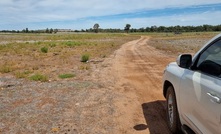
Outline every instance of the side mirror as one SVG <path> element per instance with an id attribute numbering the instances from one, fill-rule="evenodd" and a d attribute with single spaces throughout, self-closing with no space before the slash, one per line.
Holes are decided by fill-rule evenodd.
<path id="1" fill-rule="evenodd" d="M 181 54 L 183 55 L 179 55 L 176 61 L 178 66 L 182 68 L 189 68 L 191 66 L 192 62 L 192 55 L 188 54 Z"/>

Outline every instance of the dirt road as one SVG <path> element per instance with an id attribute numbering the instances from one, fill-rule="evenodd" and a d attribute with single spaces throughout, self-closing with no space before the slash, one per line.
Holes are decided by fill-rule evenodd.
<path id="1" fill-rule="evenodd" d="M 165 110 L 165 100 L 162 94 L 162 77 L 163 71 L 165 67 L 169 62 L 174 61 L 174 57 L 166 55 L 152 47 L 148 45 L 148 41 L 149 37 L 142 37 L 138 40 L 132 41 L 125 44 L 118 50 L 115 52 L 114 56 L 110 59 L 108 63 L 112 64 L 109 68 L 105 70 L 106 77 L 105 81 L 108 82 L 107 78 L 110 78 L 109 82 L 115 80 L 109 85 L 114 84 L 113 88 L 114 91 L 119 92 L 122 96 L 115 100 L 115 105 L 117 109 L 115 117 L 115 121 L 117 125 L 116 133 L 143 133 L 158 134 L 165 133 L 163 134 L 169 133 L 166 123 Z M 110 77 L 113 76 L 113 78 Z"/>

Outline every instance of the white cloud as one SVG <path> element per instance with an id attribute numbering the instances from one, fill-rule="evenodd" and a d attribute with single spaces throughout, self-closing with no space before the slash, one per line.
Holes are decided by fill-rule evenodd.
<path id="1" fill-rule="evenodd" d="M 189 6 L 198 5 L 211 4 L 220 3 L 220 0 L 187 0 L 183 1 L 177 0 L 0 0 L 0 16 L 1 20 L 0 22 L 0 27 L 2 27 L 1 25 L 12 24 L 12 25 L 28 23 L 34 22 L 57 21 L 64 21 L 75 20 L 81 18 L 85 18 L 93 16 L 102 16 L 134 12 L 135 11 L 146 10 L 161 9 L 173 7 L 185 7 Z M 140 23 L 144 20 L 141 18 Z M 183 22 L 187 19 L 183 18 Z"/>
<path id="2" fill-rule="evenodd" d="M 206 24 L 216 25 L 220 24 L 221 16 L 220 17 L 221 11 L 217 11 L 215 12 L 208 12 L 201 14 L 194 14 L 188 15 L 190 14 L 182 15 L 165 16 L 159 17 L 142 18 L 138 18 L 124 19 L 120 21 L 113 21 L 111 24 L 111 26 L 116 26 L 114 27 L 119 28 L 119 25 L 122 29 L 125 25 L 125 24 L 130 23 L 132 28 L 138 28 L 154 26 L 154 25 L 159 26 L 169 26 L 182 25 L 180 26 L 194 25 L 194 26 Z M 108 25 L 108 22 L 100 22 L 102 27 L 102 25 L 104 26 Z"/>

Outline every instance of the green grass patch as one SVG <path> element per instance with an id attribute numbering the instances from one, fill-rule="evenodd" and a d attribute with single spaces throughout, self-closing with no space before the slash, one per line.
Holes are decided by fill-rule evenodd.
<path id="1" fill-rule="evenodd" d="M 48 53 L 48 48 L 46 47 L 42 47 L 41 50 L 41 52 L 46 53 Z"/>
<path id="2" fill-rule="evenodd" d="M 89 54 L 83 54 L 81 57 L 81 62 L 87 62 L 89 60 L 90 56 Z"/>
<path id="3" fill-rule="evenodd" d="M 64 45 L 70 46 L 68 47 L 81 46 L 82 43 L 81 42 L 69 41 L 64 43 L 66 44 Z"/>
<path id="4" fill-rule="evenodd" d="M 32 75 L 30 78 L 30 80 L 37 81 L 45 82 L 48 81 L 48 77 L 44 75 L 40 74 L 34 74 L 36 75 Z"/>
<path id="5" fill-rule="evenodd" d="M 68 78 L 72 78 L 76 76 L 75 74 L 63 74 L 59 75 L 59 78 L 64 79 Z"/>

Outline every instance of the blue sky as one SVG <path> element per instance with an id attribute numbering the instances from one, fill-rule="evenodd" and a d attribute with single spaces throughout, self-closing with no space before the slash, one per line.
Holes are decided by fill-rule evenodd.
<path id="1" fill-rule="evenodd" d="M 99 23 L 100 28 L 118 28 L 123 29 L 128 22 L 132 28 L 136 28 L 149 27 L 154 25 L 159 26 L 171 26 L 180 25 L 184 26 L 189 25 L 193 26 L 206 24 L 215 25 L 221 24 L 221 0 L 187 0 L 183 1 L 177 0 L 0 0 L 0 30 L 21 30 L 26 28 L 33 29 L 57 28 L 79 30 L 92 28 L 95 23 Z"/>

